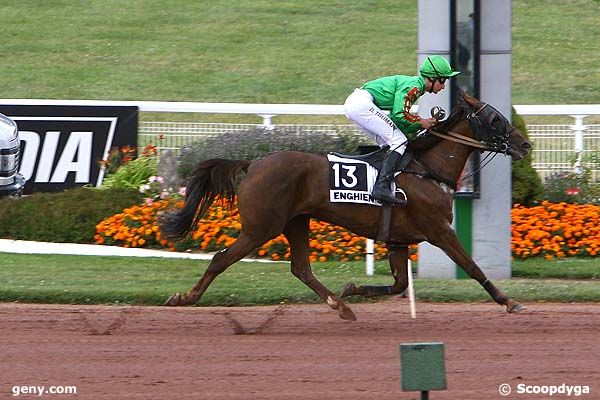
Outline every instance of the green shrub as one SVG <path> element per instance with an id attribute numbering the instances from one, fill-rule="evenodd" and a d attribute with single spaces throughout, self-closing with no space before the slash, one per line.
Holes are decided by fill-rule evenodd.
<path id="1" fill-rule="evenodd" d="M 101 190 L 90 188 L 79 188 L 57 193 L 37 193 L 18 199 L 0 199 L 0 237 L 22 240 L 79 243 L 94 243 L 95 225 L 102 220 L 129 207 L 142 201 L 142 194 L 136 190 L 128 189 L 119 189 Z"/>
<path id="2" fill-rule="evenodd" d="M 543 192 L 543 188 L 541 179 L 536 171 L 532 166 L 532 152 L 523 159 L 516 162 L 512 163 L 512 204 L 516 203 L 527 206 L 533 205 L 541 199 Z M 529 138 L 524 120 L 517 114 L 513 107 L 512 114 L 512 124 L 527 138 Z"/>
<path id="3" fill-rule="evenodd" d="M 600 149 L 596 148 L 592 148 L 587 150 L 581 161 L 584 172 L 588 174 L 589 183 L 595 185 L 595 189 L 600 192 Z"/>
<path id="4" fill-rule="evenodd" d="M 276 127 L 270 130 L 262 128 L 245 131 L 226 132 L 220 135 L 205 138 L 181 149 L 178 172 L 181 177 L 189 177 L 193 168 L 198 162 L 211 158 L 243 159 L 251 160 L 276 151 L 293 150 L 308 152 L 318 154 L 325 154 L 332 151 L 354 153 L 359 145 L 371 143 L 366 135 L 358 136 L 340 127 L 335 134 L 320 132 L 307 131 L 297 128 Z"/>
<path id="5" fill-rule="evenodd" d="M 583 204 L 587 203 L 600 204 L 600 184 L 593 182 L 590 169 L 584 168 L 581 173 L 570 171 L 559 172 L 554 174 L 547 178 L 544 187 L 543 199 L 553 203 L 558 203 L 563 202 L 577 204 Z"/>
<path id="6" fill-rule="evenodd" d="M 142 155 L 137 158 L 122 165 L 112 174 L 107 175 L 104 180 L 102 186 L 104 188 L 126 188 L 139 190 L 140 186 L 146 183 L 151 176 L 157 175 L 158 171 L 158 157 L 151 155 Z"/>
<path id="7" fill-rule="evenodd" d="M 576 172 L 575 163 L 575 157 L 573 157 L 573 167 L 568 171 L 560 171 L 553 174 L 547 178 L 543 186 L 544 191 L 542 199 L 555 203 L 563 202 L 577 204 L 583 204 L 587 203 L 596 204 L 600 204 L 600 181 L 594 177 L 594 171 L 600 170 L 600 151 L 590 151 L 581 161 L 581 165 L 578 172 Z"/>

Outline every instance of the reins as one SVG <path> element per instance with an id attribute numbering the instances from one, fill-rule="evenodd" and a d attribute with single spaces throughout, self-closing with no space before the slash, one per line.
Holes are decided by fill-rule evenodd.
<path id="1" fill-rule="evenodd" d="M 492 149 L 492 147 L 484 143 L 463 135 L 452 131 L 448 131 L 444 134 L 433 130 L 429 130 L 429 134 L 430 133 L 445 140 L 446 140 L 466 145 L 484 150 L 488 150 Z"/>
<path id="2" fill-rule="evenodd" d="M 452 131 L 447 131 L 444 133 L 438 132 L 433 130 L 429 130 L 428 132 L 442 139 L 462 144 L 484 150 L 488 150 L 497 151 L 497 148 L 486 143 L 463 135 Z M 484 103 L 478 110 L 468 115 L 467 119 L 475 118 L 488 104 Z"/>
<path id="3" fill-rule="evenodd" d="M 457 183 L 461 182 L 469 178 L 474 175 L 480 171 L 492 161 L 499 153 L 493 153 L 489 152 L 480 163 L 480 166 L 476 169 L 458 180 Z"/>
<path id="4" fill-rule="evenodd" d="M 441 176 L 430 169 L 416 158 L 413 161 L 428 173 L 423 177 L 428 177 L 450 186 L 455 190 L 459 183 L 467 179 L 483 169 L 486 166 L 501 152 L 505 152 L 507 148 L 506 144 L 502 144 L 501 148 L 495 145 L 477 140 L 452 131 L 446 131 L 445 133 L 429 130 L 428 132 L 439 138 L 483 150 L 490 151 L 484 158 L 477 169 L 471 172 L 457 181 L 452 181 Z M 478 110 L 468 115 L 467 118 L 471 122 L 488 104 L 484 103 Z M 414 171 L 404 171 L 410 173 L 420 174 Z"/>

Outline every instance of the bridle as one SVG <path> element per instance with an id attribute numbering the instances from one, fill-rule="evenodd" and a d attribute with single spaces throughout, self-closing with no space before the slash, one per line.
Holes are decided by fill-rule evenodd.
<path id="1" fill-rule="evenodd" d="M 487 103 L 483 103 L 481 107 L 476 111 L 468 114 L 467 118 L 473 133 L 473 138 L 449 130 L 443 133 L 432 130 L 427 132 L 442 139 L 466 145 L 485 151 L 506 154 L 509 148 L 509 139 L 511 135 L 516 128 L 510 124 L 500 112 Z M 500 122 L 501 126 L 497 128 L 493 126 L 493 122 L 497 117 Z M 484 123 L 481 119 L 487 116 Z"/>
<path id="2" fill-rule="evenodd" d="M 474 171 L 463 177 L 457 182 L 445 178 L 434 172 L 424 164 L 415 158 L 414 161 L 428 172 L 424 175 L 414 171 L 405 171 L 410 173 L 414 173 L 425 177 L 432 178 L 447 185 L 455 190 L 459 182 L 465 180 L 482 169 L 494 159 L 499 154 L 507 154 L 510 145 L 509 140 L 512 134 L 516 129 L 498 110 L 484 102 L 477 111 L 468 113 L 466 117 L 473 133 L 473 138 L 448 130 L 442 133 L 437 131 L 429 130 L 426 132 L 442 139 L 462 144 L 484 151 L 489 151 L 482 161 L 479 167 Z M 433 114 L 438 114 L 434 109 L 442 112 L 439 115 L 442 119 L 446 113 L 442 110 L 436 107 L 431 111 L 433 118 L 439 119 Z"/>

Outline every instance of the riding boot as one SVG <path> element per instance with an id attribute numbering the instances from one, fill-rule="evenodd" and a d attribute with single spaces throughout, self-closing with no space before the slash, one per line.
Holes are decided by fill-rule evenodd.
<path id="1" fill-rule="evenodd" d="M 405 198 L 399 200 L 391 190 L 391 183 L 394 178 L 394 174 L 396 171 L 396 167 L 404 155 L 394 151 L 391 151 L 383 161 L 383 165 L 382 166 L 371 194 L 373 198 L 384 203 L 389 203 L 393 205 L 398 205 L 404 207 L 408 204 Z"/>

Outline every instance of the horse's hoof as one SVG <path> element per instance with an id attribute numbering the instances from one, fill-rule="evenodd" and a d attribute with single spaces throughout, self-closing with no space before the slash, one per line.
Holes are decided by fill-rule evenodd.
<path id="1" fill-rule="evenodd" d="M 356 287 L 354 283 L 353 282 L 349 282 L 344 288 L 341 293 L 340 296 L 342 298 L 350 296 L 354 294 Z"/>
<path id="2" fill-rule="evenodd" d="M 168 299 L 163 305 L 166 306 L 177 306 L 181 305 L 181 302 L 182 298 L 179 292 L 176 293 L 172 294 Z"/>
<path id="3" fill-rule="evenodd" d="M 341 306 L 338 311 L 339 313 L 340 318 L 350 321 L 356 321 L 357 319 L 355 315 L 351 309 L 345 306 Z"/>
<path id="4" fill-rule="evenodd" d="M 511 302 L 511 303 L 507 305 L 507 312 L 512 313 L 517 313 L 525 310 L 526 308 L 522 304 L 514 302 Z"/>

